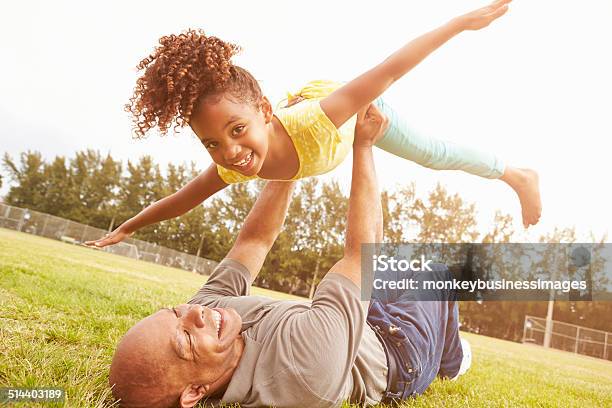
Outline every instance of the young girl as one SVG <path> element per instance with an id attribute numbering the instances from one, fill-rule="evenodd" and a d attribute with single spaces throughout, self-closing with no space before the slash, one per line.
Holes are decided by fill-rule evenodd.
<path id="1" fill-rule="evenodd" d="M 389 152 L 433 169 L 457 169 L 486 178 L 497 178 L 509 184 L 516 192 L 520 200 L 525 227 L 538 221 L 541 209 L 537 175 L 534 171 L 507 167 L 494 156 L 438 140 L 425 138 L 413 132 L 380 97 L 385 90 L 450 38 L 465 30 L 478 30 L 487 26 L 507 11 L 509 0 L 498 0 L 490 5 L 453 19 L 442 26 L 408 43 L 380 64 L 344 85 L 328 81 L 313 81 L 289 98 L 287 106 L 274 112 L 269 101 L 262 93 L 256 80 L 248 71 L 231 63 L 231 58 L 239 51 L 239 47 L 198 31 L 190 30 L 183 34 L 162 37 L 156 50 L 137 67 L 146 71 L 138 80 L 133 98 L 126 108 L 134 117 L 136 135 L 142 138 L 149 129 L 157 126 L 165 134 L 171 125 L 178 127 L 189 125 L 208 151 L 215 163 L 177 192 L 151 205 L 103 238 L 86 244 L 102 247 L 119 242 L 141 227 L 183 214 L 229 184 L 257 178 L 280 180 L 293 180 L 329 172 L 342 162 L 351 149 L 357 116 L 362 117 L 372 102 L 387 116 L 391 125 L 376 145 Z"/>

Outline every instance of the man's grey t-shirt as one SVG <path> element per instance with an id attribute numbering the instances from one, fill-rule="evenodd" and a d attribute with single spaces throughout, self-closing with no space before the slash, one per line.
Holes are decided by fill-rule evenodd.
<path id="1" fill-rule="evenodd" d="M 351 280 L 337 273 L 328 273 L 320 283 L 312 301 L 275 300 L 260 296 L 249 296 L 251 276 L 246 267 L 237 261 L 225 258 L 217 267 L 206 283 L 189 302 L 211 307 L 234 308 L 242 318 L 242 334 L 245 344 L 243 355 L 221 400 L 225 403 L 239 403 L 243 406 L 310 407 L 322 407 L 339 406 L 345 399 L 355 403 L 375 404 L 381 400 L 387 381 L 387 362 L 383 346 L 366 322 L 366 317 L 360 299 L 360 290 Z"/>

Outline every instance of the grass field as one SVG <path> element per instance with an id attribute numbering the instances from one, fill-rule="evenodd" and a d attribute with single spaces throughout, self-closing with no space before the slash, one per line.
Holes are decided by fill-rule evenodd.
<path id="1" fill-rule="evenodd" d="M 115 344 L 134 322 L 163 306 L 184 303 L 204 282 L 203 276 L 25 234 L 0 228 L 0 387 L 60 386 L 67 390 L 67 407 L 104 407 L 113 405 L 107 385 L 108 370 Z M 526 406 L 549 407 L 612 407 L 612 363 L 559 351 L 466 334 L 473 346 L 474 358 L 472 369 L 456 382 L 436 380 L 424 396 L 405 403 L 404 407 L 503 407 Z M 290 296 L 257 288 L 254 293 L 283 298 Z M 56 406 L 60 404 L 31 404 L 26 406 Z"/>

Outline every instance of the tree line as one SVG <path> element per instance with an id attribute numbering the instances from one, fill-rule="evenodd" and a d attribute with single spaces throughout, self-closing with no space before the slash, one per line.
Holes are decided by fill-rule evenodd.
<path id="1" fill-rule="evenodd" d="M 194 163 L 169 165 L 163 170 L 149 155 L 126 163 L 94 150 L 77 151 L 73 157 L 57 156 L 47 162 L 37 151 L 22 152 L 16 159 L 5 153 L 2 162 L 4 174 L 0 176 L 0 183 L 9 183 L 9 191 L 3 199 L 5 203 L 46 213 L 103 229 L 114 228 L 152 203 L 178 190 L 202 171 Z M 310 297 L 323 276 L 342 255 L 348 199 L 336 181 L 323 182 L 315 177 L 299 181 L 290 206 L 283 231 L 275 243 L 255 284 L 259 286 Z M 414 182 L 395 190 L 381 192 L 385 243 L 413 242 L 418 243 L 444 242 L 451 243 L 481 242 L 492 243 L 512 242 L 514 233 L 512 216 L 496 212 L 491 231 L 482 234 L 478 231 L 475 204 L 466 202 L 457 194 L 451 194 L 439 183 L 424 197 L 417 196 Z M 180 251 L 219 261 L 228 252 L 248 213 L 264 183 L 258 181 L 231 186 L 183 216 L 146 227 L 136 232 L 134 237 Z M 463 328 L 480 333 L 511 340 L 521 340 L 524 315 L 546 316 L 547 302 L 461 302 Z M 555 302 L 555 319 L 608 331 L 612 330 L 612 325 L 607 317 L 612 307 L 604 302 Z M 540 238 L 540 242 L 575 242 L 574 229 L 558 229 Z"/>

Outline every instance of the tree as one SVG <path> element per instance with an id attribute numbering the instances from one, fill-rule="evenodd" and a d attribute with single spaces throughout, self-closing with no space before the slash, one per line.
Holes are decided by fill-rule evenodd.
<path id="1" fill-rule="evenodd" d="M 337 182 L 321 183 L 315 177 L 300 182 L 291 201 L 283 230 L 277 239 L 256 282 L 258 285 L 301 295 L 311 295 L 323 276 L 342 256 L 343 248 L 347 199 L 342 193 Z"/>
<path id="2" fill-rule="evenodd" d="M 15 163 L 7 152 L 2 159 L 5 170 L 9 173 L 9 178 L 15 185 L 11 186 L 6 197 L 6 203 L 10 205 L 36 210 L 40 210 L 40 206 L 43 204 L 47 185 L 44 175 L 44 167 L 45 163 L 39 152 L 28 151 L 20 154 L 20 163 Z"/>
<path id="3" fill-rule="evenodd" d="M 320 271 L 328 271 L 338 259 L 342 256 L 345 239 L 346 221 L 346 216 L 348 208 L 348 199 L 342 193 L 338 183 L 335 181 L 323 185 L 321 197 L 318 204 L 321 208 L 319 226 L 313 221 L 311 233 L 315 238 L 313 241 L 313 248 L 317 249 L 315 266 L 309 292 L 309 298 L 313 297 L 315 288 L 323 275 Z"/>
<path id="4" fill-rule="evenodd" d="M 410 208 L 409 220 L 413 221 L 418 226 L 417 241 L 423 243 L 451 243 L 474 242 L 478 236 L 475 217 L 475 204 L 466 204 L 458 194 L 449 195 L 442 185 L 437 184 L 436 188 L 430 192 L 426 201 L 419 198 L 415 199 Z"/>
<path id="5" fill-rule="evenodd" d="M 56 156 L 54 160 L 49 164 L 44 165 L 43 173 L 46 186 L 44 196 L 44 198 L 38 206 L 39 211 L 50 214 L 79 221 L 83 221 L 82 217 L 75 217 L 74 213 L 80 204 L 75 194 L 75 183 L 69 168 L 66 164 L 65 158 L 61 156 Z"/>
<path id="6" fill-rule="evenodd" d="M 70 162 L 71 171 L 75 188 L 74 194 L 79 205 L 73 209 L 73 219 L 104 229 L 108 229 L 111 224 L 117 225 L 116 219 L 119 202 L 118 197 L 121 185 L 122 163 L 113 159 L 109 152 L 104 159 L 99 152 L 91 150 L 78 152 Z"/>
<path id="7" fill-rule="evenodd" d="M 507 214 L 502 214 L 498 209 L 494 216 L 493 226 L 493 230 L 483 236 L 482 243 L 510 243 L 515 232 L 513 228 L 513 219 L 511 215 Z"/>
<path id="8" fill-rule="evenodd" d="M 381 196 L 381 203 L 383 215 L 383 242 L 397 245 L 406 242 L 411 232 L 410 225 L 411 224 L 409 215 L 411 210 L 410 206 L 414 203 L 415 197 L 415 184 L 412 183 L 395 192 L 382 191 Z"/>
<path id="9" fill-rule="evenodd" d="M 151 156 L 142 156 L 137 164 L 128 161 L 127 169 L 128 173 L 121 180 L 121 185 L 119 193 L 119 205 L 117 211 L 118 219 L 122 222 L 135 215 L 154 202 L 164 197 L 164 189 L 163 185 L 164 181 L 158 164 L 154 164 Z M 157 242 L 158 239 L 159 225 L 155 224 L 141 229 L 137 232 L 135 237 L 141 239 L 152 242 Z"/>
<path id="10" fill-rule="evenodd" d="M 193 209 L 180 217 L 164 221 L 160 224 L 158 229 L 160 238 L 159 243 L 164 246 L 172 248 L 182 252 L 186 252 L 199 255 L 201 254 L 200 248 L 211 245 L 215 238 L 210 225 L 205 221 L 207 216 L 205 206 L 199 205 Z M 195 178 L 200 172 L 192 162 L 189 168 L 182 164 L 177 166 L 170 164 L 168 166 L 164 186 L 164 196 L 172 195 L 191 179 Z"/>
<path id="11" fill-rule="evenodd" d="M 476 277 L 484 280 L 505 278 L 509 280 L 524 280 L 526 276 L 515 276 L 520 271 L 521 247 L 515 244 L 510 244 L 514 233 L 512 216 L 497 211 L 494 216 L 493 229 L 482 237 L 482 245 L 476 246 L 482 261 L 473 266 L 480 272 Z M 522 333 L 522 326 L 528 301 L 465 301 L 460 304 L 461 316 L 464 325 L 471 330 L 476 330 L 482 334 L 517 341 Z M 502 270 L 498 270 L 501 266 Z"/>
<path id="12" fill-rule="evenodd" d="M 311 262 L 308 255 L 304 253 L 305 247 L 303 241 L 301 241 L 303 224 L 302 219 L 304 205 L 301 190 L 302 182 L 298 182 L 291 200 L 283 228 L 270 251 L 267 257 L 261 272 L 256 281 L 257 285 L 277 290 L 283 290 L 289 293 L 295 293 L 306 294 L 309 276 L 305 276 L 305 271 L 309 269 L 307 265 Z"/>
<path id="13" fill-rule="evenodd" d="M 261 182 L 251 182 L 233 184 L 226 188 L 222 196 L 214 198 L 206 207 L 205 216 L 205 223 L 210 226 L 210 230 L 214 237 L 208 246 L 203 246 L 202 255 L 211 259 L 218 260 L 222 259 L 229 250 L 242 226 L 243 222 L 255 201 L 259 191 L 264 184 Z"/>

